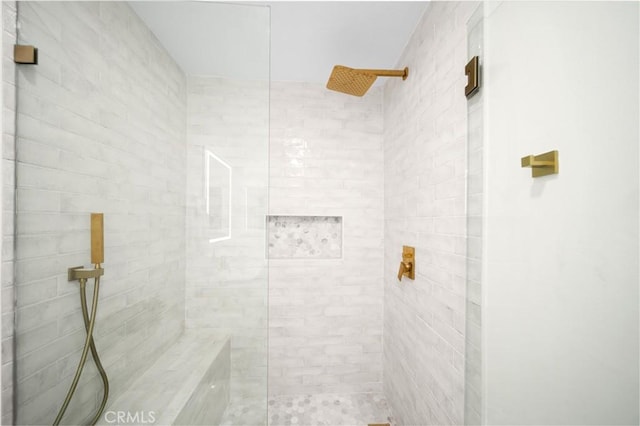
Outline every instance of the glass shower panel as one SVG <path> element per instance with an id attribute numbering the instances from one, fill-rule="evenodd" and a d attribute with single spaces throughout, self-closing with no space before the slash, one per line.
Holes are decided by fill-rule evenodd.
<path id="1" fill-rule="evenodd" d="M 468 101 L 467 118 L 467 257 L 465 343 L 465 424 L 480 424 L 482 409 L 482 338 L 482 279 L 481 272 L 483 231 L 482 227 L 483 189 L 483 119 L 485 92 L 479 89 Z M 467 58 L 478 56 L 479 60 L 480 75 L 482 75 L 485 60 L 483 39 L 484 21 L 484 3 L 481 2 L 467 23 Z"/>
<path id="2" fill-rule="evenodd" d="M 243 65 L 227 73 L 211 74 L 195 73 L 187 78 L 187 109 L 186 298 L 186 327 L 189 332 L 231 336 L 230 403 L 222 420 L 224 424 L 266 424 L 267 390 L 267 294 L 268 265 L 265 254 L 268 183 L 269 95 L 269 9 L 264 7 L 217 4 L 216 8 L 219 15 L 215 28 L 230 26 L 224 39 L 241 41 L 249 37 L 251 45 L 232 45 L 217 54 L 221 60 L 234 60 Z"/>
<path id="3" fill-rule="evenodd" d="M 15 236 L 15 421 L 20 424 L 51 424 L 62 407 L 86 345 L 87 359 L 61 424 L 86 424 L 100 411 L 104 385 L 94 362 L 81 309 L 78 275 L 89 274 L 86 284 L 90 312 L 96 271 L 102 269 L 93 341 L 109 379 L 109 397 L 97 423 L 256 424 L 266 424 L 267 261 L 264 255 L 268 186 L 269 44 L 269 8 L 206 2 L 21 2 L 17 3 L 18 43 L 38 48 L 38 65 L 16 65 L 17 91 Z M 92 260 L 91 213 L 104 213 L 104 262 Z M 69 273 L 67 269 L 83 265 L 87 272 Z"/>

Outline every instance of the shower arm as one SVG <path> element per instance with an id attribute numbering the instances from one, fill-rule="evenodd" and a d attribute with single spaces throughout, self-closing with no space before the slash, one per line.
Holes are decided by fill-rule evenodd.
<path id="1" fill-rule="evenodd" d="M 371 74 L 378 76 L 391 77 L 402 77 L 403 80 L 406 80 L 408 73 L 408 67 L 406 67 L 402 70 L 398 70 L 376 69 L 355 69 L 355 71 Z"/>

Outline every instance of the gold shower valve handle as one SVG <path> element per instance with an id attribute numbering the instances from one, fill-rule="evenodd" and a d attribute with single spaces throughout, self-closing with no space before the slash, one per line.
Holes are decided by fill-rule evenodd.
<path id="1" fill-rule="evenodd" d="M 403 246 L 402 260 L 400 263 L 400 267 L 398 273 L 398 281 L 399 279 L 401 282 L 403 275 L 411 279 L 415 279 L 415 251 L 414 247 L 407 246 Z"/>
<path id="2" fill-rule="evenodd" d="M 398 279 L 401 280 L 404 275 L 410 277 L 410 275 L 413 269 L 413 265 L 411 262 L 407 262 L 401 261 L 399 270 L 398 275 Z"/>

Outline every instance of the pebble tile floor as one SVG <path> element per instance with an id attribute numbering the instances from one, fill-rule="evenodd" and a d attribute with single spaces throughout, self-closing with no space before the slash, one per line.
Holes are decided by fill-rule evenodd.
<path id="1" fill-rule="evenodd" d="M 268 399 L 268 426 L 291 426 L 295 425 L 324 426 L 365 426 L 370 423 L 389 423 L 393 424 L 385 397 L 379 394 L 309 394 L 293 396 L 281 396 Z M 221 426 L 264 425 L 264 406 L 258 402 L 244 401 L 240 402 L 232 402 L 227 409 L 221 422 Z"/>

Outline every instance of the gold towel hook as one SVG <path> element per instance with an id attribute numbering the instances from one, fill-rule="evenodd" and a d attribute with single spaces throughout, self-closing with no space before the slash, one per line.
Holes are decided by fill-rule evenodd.
<path id="1" fill-rule="evenodd" d="M 530 167 L 532 170 L 532 177 L 539 177 L 559 173 L 559 168 L 558 151 L 554 150 L 546 153 L 534 156 L 535 155 L 529 155 L 521 158 L 521 167 Z"/>

